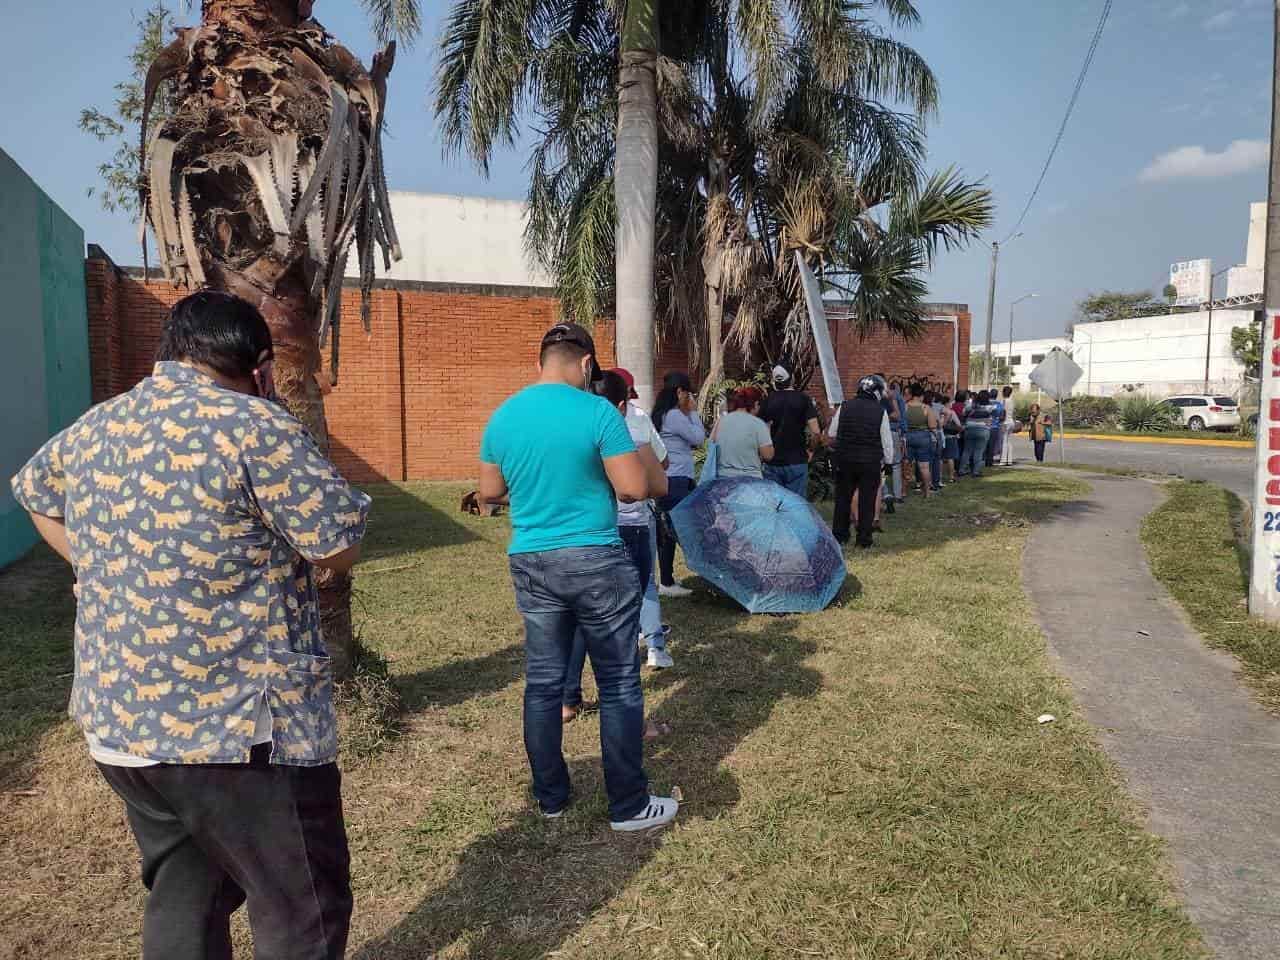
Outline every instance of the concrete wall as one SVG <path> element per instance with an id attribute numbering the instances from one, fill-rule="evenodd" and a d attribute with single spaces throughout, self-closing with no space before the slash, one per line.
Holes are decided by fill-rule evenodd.
<path id="1" fill-rule="evenodd" d="M 379 278 L 401 281 L 528 287 L 551 287 L 553 280 L 532 266 L 524 252 L 524 231 L 527 220 L 525 203 L 484 198 L 401 192 L 391 192 L 390 201 L 404 259 L 385 272 L 380 259 L 376 265 Z M 346 271 L 348 277 L 359 277 L 354 255 Z"/>
<path id="2" fill-rule="evenodd" d="M 0 404 L 4 425 L 0 432 L 0 567 L 22 555 L 36 540 L 35 530 L 10 493 L 9 479 L 47 438 L 70 424 L 90 405 L 90 390 L 83 232 L 5 153 L 0 151 L 0 288 L 6 292 L 4 310 L 0 312 L 0 333 L 5 347 L 0 352 Z"/>
<path id="3" fill-rule="evenodd" d="M 993 364 L 999 360 L 1012 358 L 1011 372 L 1013 385 L 1024 389 L 1030 386 L 1029 376 L 1031 372 L 1045 356 L 1055 348 L 1067 350 L 1071 342 L 1065 337 L 1025 340 L 1014 340 L 1011 345 L 1008 341 L 992 344 Z M 976 378 L 981 379 L 981 369 L 974 372 Z M 983 345 L 977 345 L 976 350 L 981 351 Z"/>
<path id="4" fill-rule="evenodd" d="M 1124 392 L 1128 386 L 1157 395 L 1201 392 L 1204 388 L 1206 344 L 1209 331 L 1209 313 L 1203 312 L 1075 325 L 1070 353 L 1086 373 L 1075 389 L 1076 394 L 1107 395 Z M 1209 373 L 1209 392 L 1237 395 L 1243 386 L 1243 368 L 1231 353 L 1231 330 L 1258 322 L 1253 310 L 1218 310 L 1213 312 Z"/>

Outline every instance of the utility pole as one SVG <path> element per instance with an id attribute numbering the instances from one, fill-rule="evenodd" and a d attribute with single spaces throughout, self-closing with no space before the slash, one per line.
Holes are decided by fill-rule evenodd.
<path id="1" fill-rule="evenodd" d="M 994 322 L 994 303 L 996 290 L 999 249 L 999 241 L 991 243 L 992 255 L 989 283 L 989 294 L 985 345 L 983 386 L 987 388 L 991 387 L 992 363 L 992 334 Z"/>
<path id="2" fill-rule="evenodd" d="M 1280 624 L 1280 531 L 1276 530 L 1277 513 L 1280 509 L 1280 457 L 1272 456 L 1280 453 L 1280 363 L 1275 351 L 1280 343 L 1280 138 L 1280 0 L 1275 0 L 1273 15 L 1273 89 L 1266 251 L 1264 270 L 1264 323 L 1259 400 L 1260 406 L 1256 448 L 1252 551 L 1249 603 L 1250 614 Z"/>
<path id="3" fill-rule="evenodd" d="M 1013 354 L 1014 328 L 1014 312 L 1017 305 L 1029 299 L 1038 298 L 1038 293 L 1030 293 L 1012 302 L 1010 306 L 1009 340 L 1007 355 L 1008 376 L 1009 374 L 1011 384 L 1013 380 L 1013 364 L 1012 360 Z"/>
<path id="4" fill-rule="evenodd" d="M 1212 336 L 1212 325 L 1214 305 L 1213 291 L 1214 281 L 1217 277 L 1228 271 L 1231 268 L 1224 268 L 1216 273 L 1211 274 L 1208 304 L 1208 329 L 1206 339 L 1206 350 L 1204 384 L 1203 392 L 1208 395 L 1210 382 L 1210 367 Z"/>

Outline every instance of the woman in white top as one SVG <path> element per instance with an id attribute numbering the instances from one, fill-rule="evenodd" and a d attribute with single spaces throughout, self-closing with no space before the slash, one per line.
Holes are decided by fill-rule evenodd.
<path id="1" fill-rule="evenodd" d="M 745 387 L 734 392 L 730 399 L 730 412 L 723 416 L 715 427 L 712 438 L 719 446 L 718 470 L 717 478 L 752 477 L 763 479 L 763 464 L 774 456 L 773 442 L 768 426 L 757 416 L 764 398 L 763 392 L 757 387 Z"/>

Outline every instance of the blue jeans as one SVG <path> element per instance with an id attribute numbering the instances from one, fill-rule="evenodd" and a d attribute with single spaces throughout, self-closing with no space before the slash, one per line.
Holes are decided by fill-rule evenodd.
<path id="1" fill-rule="evenodd" d="M 600 694 L 600 731 L 603 766 L 611 820 L 620 821 L 634 816 L 648 804 L 648 782 L 643 766 L 644 705 L 636 643 L 641 593 L 636 569 L 625 546 L 571 548 L 510 556 L 509 561 L 518 608 L 524 620 L 527 668 L 523 715 L 525 744 L 532 772 L 532 790 L 544 813 L 557 813 L 569 803 L 570 777 L 562 752 L 562 710 L 564 678 L 576 631 L 583 630 Z"/>
<path id="2" fill-rule="evenodd" d="M 809 471 L 808 464 L 773 466 L 765 464 L 764 469 L 764 478 L 777 484 L 806 499 L 808 494 L 808 477 Z"/>
<path id="3" fill-rule="evenodd" d="M 961 472 L 967 472 L 976 477 L 980 477 L 990 433 L 989 427 L 981 426 L 976 427 L 966 427 L 964 434 L 964 445 L 961 462 Z"/>
<path id="4" fill-rule="evenodd" d="M 648 526 L 620 526 L 618 530 L 631 561 L 635 567 L 640 578 L 642 595 L 647 589 L 648 583 L 652 580 L 653 556 L 650 547 L 650 531 Z M 575 633 L 572 651 L 565 675 L 564 682 L 563 705 L 570 707 L 579 707 L 582 703 L 582 675 L 587 654 L 587 644 L 585 632 L 580 628 Z"/>
<path id="5" fill-rule="evenodd" d="M 640 629 L 642 638 L 649 649 L 666 650 L 667 632 L 663 626 L 660 602 L 657 587 L 657 579 L 653 574 L 653 563 L 657 556 L 657 520 L 651 517 L 649 527 L 651 559 L 648 568 L 648 577 L 641 606 Z"/>

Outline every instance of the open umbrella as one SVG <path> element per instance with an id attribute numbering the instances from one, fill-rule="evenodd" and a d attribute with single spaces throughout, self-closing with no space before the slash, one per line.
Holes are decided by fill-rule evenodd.
<path id="1" fill-rule="evenodd" d="M 720 479 L 699 487 L 672 511 L 671 518 L 690 568 L 738 601 L 751 613 L 799 613 L 821 611 L 834 599 L 846 577 L 843 551 L 818 513 L 805 499 L 768 480 L 740 477 Z"/>

